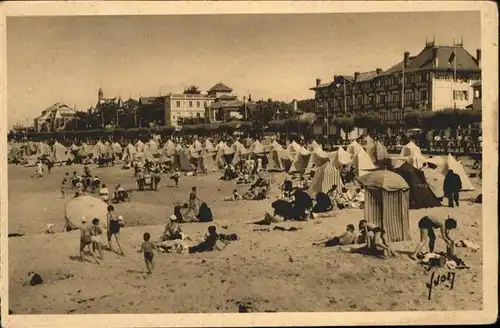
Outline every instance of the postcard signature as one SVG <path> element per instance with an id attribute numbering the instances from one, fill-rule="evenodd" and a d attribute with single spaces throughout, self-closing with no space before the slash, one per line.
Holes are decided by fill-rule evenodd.
<path id="1" fill-rule="evenodd" d="M 431 300 L 432 291 L 434 287 L 439 287 L 437 286 L 442 285 L 447 288 L 451 290 L 453 290 L 455 281 L 455 272 L 449 272 L 446 274 L 439 274 L 438 275 L 436 271 L 433 271 L 430 277 L 430 281 L 426 283 L 426 287 L 427 287 L 429 291 L 428 296 L 428 300 Z"/>

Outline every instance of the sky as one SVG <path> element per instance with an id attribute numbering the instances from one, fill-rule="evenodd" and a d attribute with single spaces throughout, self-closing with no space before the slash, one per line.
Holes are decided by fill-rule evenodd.
<path id="1" fill-rule="evenodd" d="M 480 46 L 480 12 L 412 12 L 406 13 L 370 13 L 254 15 L 202 15 L 48 17 L 8 17 L 7 22 L 7 92 L 8 126 L 19 124 L 27 125 L 46 108 L 60 101 L 83 111 L 97 102 L 97 93 L 100 86 L 107 98 L 120 96 L 124 99 L 180 92 L 193 83 L 205 91 L 219 81 L 234 89 L 234 94 L 240 97 L 251 95 L 253 99 L 291 100 L 313 98 L 314 94 L 310 89 L 318 78 L 327 81 L 338 75 L 381 68 L 385 70 L 402 59 L 405 50 L 415 56 L 434 35 L 436 43 L 449 45 L 463 38 L 465 48 L 473 55 Z"/>

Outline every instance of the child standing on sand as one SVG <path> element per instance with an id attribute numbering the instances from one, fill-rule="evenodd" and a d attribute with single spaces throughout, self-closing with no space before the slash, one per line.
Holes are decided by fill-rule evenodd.
<path id="1" fill-rule="evenodd" d="M 148 270 L 147 273 L 150 274 L 152 273 L 152 269 L 154 269 L 153 258 L 153 249 L 157 251 L 158 251 L 157 247 L 150 240 L 150 234 L 148 233 L 144 233 L 143 237 L 144 241 L 141 246 L 141 248 L 139 252 L 143 252 L 144 253 L 144 257 L 147 270 Z"/>
<path id="2" fill-rule="evenodd" d="M 65 198 L 65 191 L 68 185 L 69 181 L 69 174 L 70 173 L 66 172 L 65 176 L 62 181 L 61 188 L 61 198 Z"/>

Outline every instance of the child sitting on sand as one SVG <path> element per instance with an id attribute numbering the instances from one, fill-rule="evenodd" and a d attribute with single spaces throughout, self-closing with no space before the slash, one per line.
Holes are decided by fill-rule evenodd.
<path id="1" fill-rule="evenodd" d="M 239 194 L 237 189 L 234 189 L 231 197 L 226 197 L 225 201 L 234 201 L 241 200 L 241 196 Z"/>
<path id="2" fill-rule="evenodd" d="M 152 269 L 154 269 L 153 256 L 153 250 L 156 250 L 158 253 L 158 250 L 155 244 L 153 244 L 150 240 L 150 234 L 148 233 L 144 233 L 143 237 L 144 241 L 141 246 L 139 252 L 143 252 L 146 266 L 147 270 L 148 270 L 147 273 L 150 274 L 152 273 Z"/>

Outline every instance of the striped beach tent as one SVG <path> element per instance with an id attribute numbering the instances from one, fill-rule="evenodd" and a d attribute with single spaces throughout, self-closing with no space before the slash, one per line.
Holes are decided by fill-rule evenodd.
<path id="1" fill-rule="evenodd" d="M 394 242 L 411 240 L 410 234 L 409 211 L 409 187 L 405 180 L 397 173 L 387 170 L 377 170 L 358 178 L 358 180 L 365 188 L 365 198 L 364 219 L 377 225 L 386 231 L 386 235 L 389 241 Z"/>
<path id="2" fill-rule="evenodd" d="M 322 192 L 326 193 L 331 190 L 332 186 L 337 186 L 337 190 L 341 190 L 343 186 L 339 170 L 333 166 L 331 162 L 327 162 L 319 167 L 315 173 L 310 186 L 308 192 L 311 196 L 315 196 L 317 193 Z"/>

